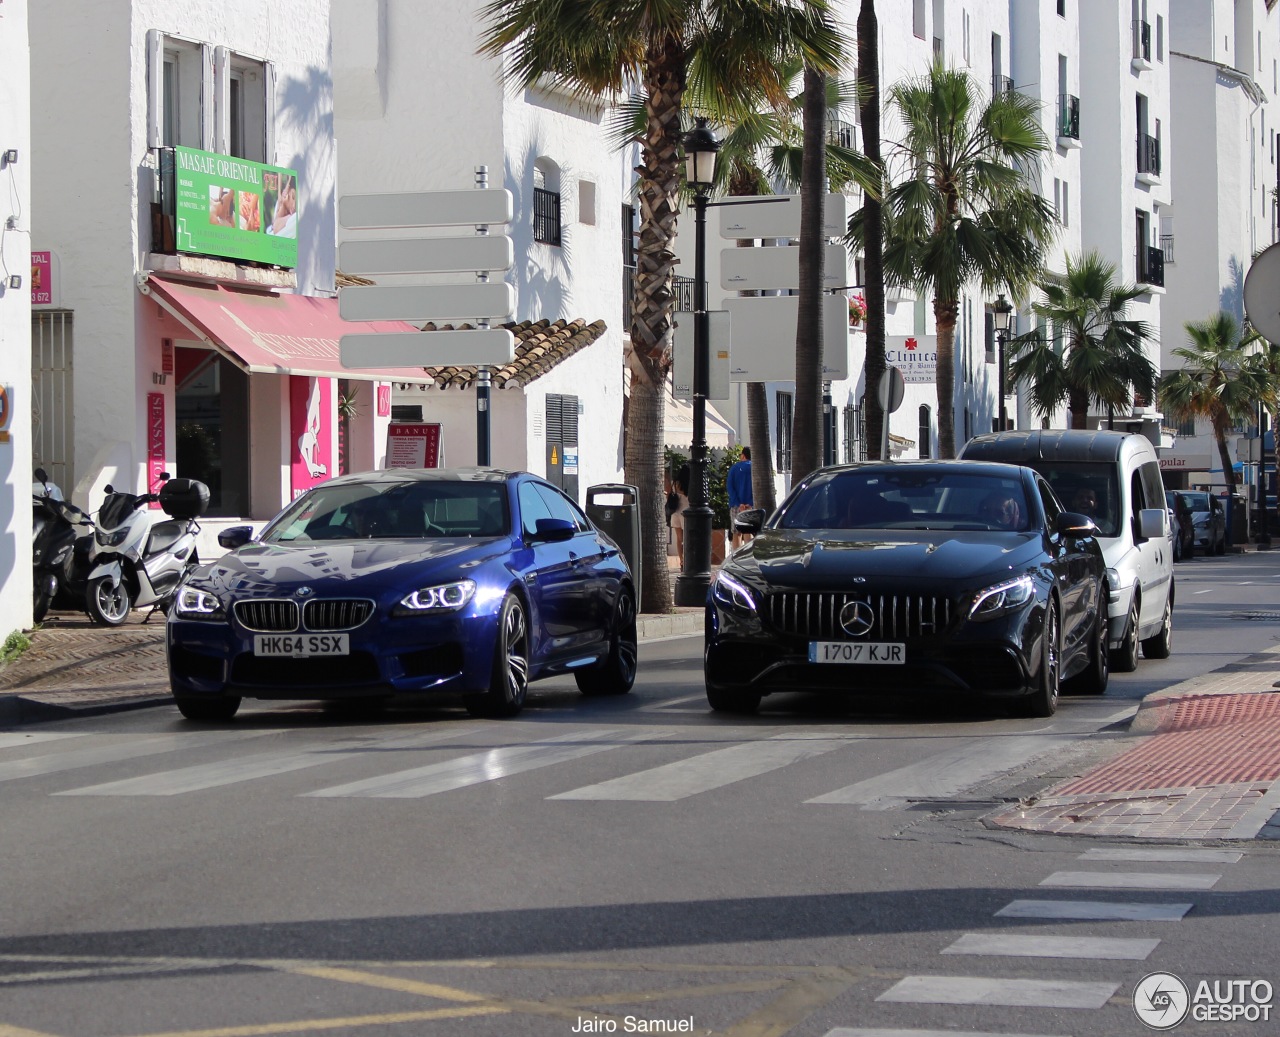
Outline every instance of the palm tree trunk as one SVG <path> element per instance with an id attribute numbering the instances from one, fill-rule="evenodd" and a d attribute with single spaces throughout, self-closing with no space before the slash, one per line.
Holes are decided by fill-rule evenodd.
<path id="1" fill-rule="evenodd" d="M 792 482 L 797 483 L 822 465 L 822 402 L 823 338 L 822 315 L 825 257 L 823 225 L 825 195 L 826 79 L 824 74 L 806 66 L 804 73 L 803 135 L 798 307 L 796 347 L 796 391 L 793 433 Z"/>
<path id="2" fill-rule="evenodd" d="M 867 192 L 862 205 L 864 228 L 864 294 L 867 306 L 865 322 L 866 334 L 865 377 L 862 404 L 866 418 L 867 456 L 872 459 L 879 459 L 885 416 L 879 402 L 878 387 L 886 367 L 885 346 L 885 302 L 884 298 L 882 209 L 880 201 Z M 857 21 L 858 55 L 857 83 L 863 154 L 878 166 L 881 160 L 879 115 L 878 42 L 878 23 L 873 0 L 862 0 Z"/>
<path id="3" fill-rule="evenodd" d="M 1238 490 L 1232 461 L 1226 439 L 1226 418 L 1215 415 L 1212 420 L 1213 430 L 1227 488 L 1229 494 L 1235 494 Z M 1226 507 L 1230 507 L 1229 499 Z"/>
<path id="4" fill-rule="evenodd" d="M 664 614 L 672 609 L 672 589 L 668 575 L 662 470 L 665 377 L 670 364 L 672 303 L 670 285 L 676 257 L 670 248 L 677 229 L 680 145 L 680 111 L 684 96 L 686 60 L 679 38 L 664 34 L 647 40 L 645 62 L 647 129 L 641 153 L 638 193 L 642 214 L 635 269 L 629 365 L 631 377 L 625 446 L 625 481 L 637 487 L 640 514 L 642 583 L 640 610 Z"/>
<path id="5" fill-rule="evenodd" d="M 754 507 L 765 509 L 767 515 L 776 508 L 775 485 L 766 388 L 764 383 L 747 383 L 747 414 L 749 443 L 752 455 L 751 471 Z"/>
<path id="6" fill-rule="evenodd" d="M 937 363 L 936 368 L 938 412 L 939 458 L 948 459 L 956 457 L 954 409 L 955 369 L 954 354 L 955 332 L 959 307 L 955 301 L 943 301 L 935 298 L 934 306 L 937 334 Z"/>
<path id="7" fill-rule="evenodd" d="M 1073 429 L 1087 429 L 1089 403 L 1089 395 L 1087 391 L 1081 389 L 1071 388 L 1068 398 L 1069 416 L 1069 427 Z"/>

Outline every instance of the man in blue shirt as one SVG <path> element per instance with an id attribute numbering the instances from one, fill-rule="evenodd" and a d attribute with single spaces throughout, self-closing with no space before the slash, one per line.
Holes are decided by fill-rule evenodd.
<path id="1" fill-rule="evenodd" d="M 743 446 L 740 460 L 732 465 L 727 473 L 726 484 L 731 519 L 740 512 L 753 507 L 753 495 L 751 469 L 751 455 L 749 446 Z M 735 528 L 732 532 L 732 546 L 736 549 L 742 542 L 744 538 Z"/>

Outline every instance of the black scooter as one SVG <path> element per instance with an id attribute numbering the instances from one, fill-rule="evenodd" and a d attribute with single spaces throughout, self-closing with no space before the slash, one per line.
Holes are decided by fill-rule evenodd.
<path id="1" fill-rule="evenodd" d="M 39 624 L 45 617 L 51 606 L 84 610 L 94 526 L 90 516 L 62 498 L 48 482 L 47 474 L 41 467 L 34 471 L 35 480 L 42 488 L 41 494 L 33 493 L 34 538 L 33 545 L 34 584 L 33 621 Z M 87 532 L 80 533 L 80 527 L 87 527 Z"/>

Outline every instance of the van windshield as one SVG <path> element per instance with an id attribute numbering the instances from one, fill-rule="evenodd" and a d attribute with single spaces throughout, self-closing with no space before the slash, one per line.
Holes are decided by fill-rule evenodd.
<path id="1" fill-rule="evenodd" d="M 1115 537 L 1119 535 L 1122 515 L 1119 487 L 1116 477 L 1116 465 L 1104 462 L 1031 461 L 1027 464 L 1040 473 L 1048 482 L 1067 510 L 1084 514 L 1092 519 L 1103 537 Z"/>

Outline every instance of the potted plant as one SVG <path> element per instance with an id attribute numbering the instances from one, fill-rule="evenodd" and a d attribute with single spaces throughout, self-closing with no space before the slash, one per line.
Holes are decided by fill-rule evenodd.
<path id="1" fill-rule="evenodd" d="M 860 327 L 867 314 L 867 306 L 863 293 L 857 293 L 848 297 L 849 319 L 849 327 L 854 328 Z"/>

